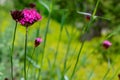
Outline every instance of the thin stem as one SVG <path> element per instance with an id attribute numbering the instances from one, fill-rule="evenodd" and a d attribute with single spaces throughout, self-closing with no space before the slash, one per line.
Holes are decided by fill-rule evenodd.
<path id="1" fill-rule="evenodd" d="M 27 80 L 26 73 L 26 63 L 27 51 L 27 38 L 28 34 L 27 36 L 28 31 L 28 27 L 26 27 L 26 31 L 25 38 L 25 47 L 24 60 L 24 79 Z"/>
<path id="2" fill-rule="evenodd" d="M 17 25 L 17 20 L 16 22 L 14 32 L 13 40 L 12 44 L 11 57 L 11 76 L 12 80 L 13 80 L 13 57 L 14 49 L 14 45 L 16 33 Z"/>
<path id="3" fill-rule="evenodd" d="M 63 70 L 62 79 L 64 79 L 64 76 L 66 72 L 66 68 L 68 59 L 69 52 L 71 45 L 73 35 L 74 31 L 74 27 L 71 32 L 71 34 L 68 38 L 68 44 L 67 49 L 64 60 L 64 69 Z"/>
<path id="4" fill-rule="evenodd" d="M 61 24 L 60 31 L 57 44 L 55 55 L 54 59 L 53 66 L 55 65 L 58 53 L 59 45 L 61 40 L 62 32 L 65 20 L 66 17 L 64 13 L 63 14 L 61 21 Z"/>
<path id="5" fill-rule="evenodd" d="M 43 50 L 41 62 L 41 68 L 42 68 L 44 56 L 46 43 L 48 31 L 50 22 L 51 14 L 50 12 L 48 18 L 48 19 L 46 27 L 45 36 L 43 46 Z M 38 76 L 37 80 L 39 80 L 41 69 L 39 69 Z"/>
<path id="6" fill-rule="evenodd" d="M 50 5 L 50 9 L 48 17 L 48 19 L 46 27 L 45 36 L 43 46 L 43 51 L 41 63 L 41 69 L 39 69 L 37 80 L 39 80 L 40 75 L 43 64 L 44 56 L 46 43 L 48 31 L 50 23 L 51 15 L 54 3 L 54 0 L 52 0 L 52 3 Z"/>
<path id="7" fill-rule="evenodd" d="M 34 47 L 33 51 L 30 57 L 31 57 L 31 60 L 33 58 L 33 54 L 34 54 L 36 48 Z M 30 61 L 28 64 L 27 75 L 29 70 L 30 65 Z"/>
<path id="8" fill-rule="evenodd" d="M 55 65 L 58 53 L 59 46 L 61 39 L 61 35 L 62 31 L 60 31 L 59 37 L 56 50 L 55 55 L 54 62 L 53 63 L 53 67 Z"/>
<path id="9" fill-rule="evenodd" d="M 110 70 L 109 67 L 105 74 L 103 78 L 103 80 L 106 80 L 106 78 Z"/>
<path id="10" fill-rule="evenodd" d="M 83 35 L 86 31 L 87 33 L 91 25 L 94 20 L 94 16 L 96 13 L 98 6 L 98 5 L 100 1 L 101 0 L 98 0 L 94 10 L 92 14 L 92 16 L 89 23 L 87 25 L 84 29 L 82 33 Z M 85 38 L 84 38 L 79 50 L 79 53 L 78 53 L 76 62 L 71 76 L 70 79 L 72 80 L 73 77 L 75 73 L 76 69 L 79 59 L 81 52 L 85 42 L 86 37 L 85 35 Z"/>
<path id="11" fill-rule="evenodd" d="M 52 3 L 50 5 L 50 9 L 48 17 L 48 19 L 46 27 L 45 36 L 43 46 L 43 50 L 42 59 L 41 66 L 42 66 L 44 55 L 45 48 L 46 44 L 47 36 L 49 28 L 51 16 L 53 5 L 54 4 L 54 0 L 52 0 Z"/>
<path id="12" fill-rule="evenodd" d="M 108 58 L 107 57 L 108 61 L 108 68 L 103 78 L 103 80 L 106 80 L 106 78 L 110 70 L 110 59 Z"/>
<path id="13" fill-rule="evenodd" d="M 57 46 L 55 54 L 54 62 L 53 63 L 53 67 L 55 65 L 58 53 L 58 51 L 61 39 L 62 31 L 63 30 L 60 30 L 59 37 L 57 44 Z"/>
<path id="14" fill-rule="evenodd" d="M 49 28 L 50 21 L 51 15 L 51 13 L 49 13 L 48 20 L 46 28 L 44 41 L 43 47 L 43 51 L 42 60 L 43 60 L 45 48 L 46 44 L 47 36 Z"/>
<path id="15" fill-rule="evenodd" d="M 74 77 L 75 72 L 79 59 L 81 52 L 85 42 L 85 40 L 84 40 L 81 45 L 77 58 L 73 71 L 70 79 L 72 79 L 73 75 Z"/>

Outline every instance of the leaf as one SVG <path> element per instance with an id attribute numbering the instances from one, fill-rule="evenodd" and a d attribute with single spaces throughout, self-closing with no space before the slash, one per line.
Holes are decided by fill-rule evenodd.
<path id="1" fill-rule="evenodd" d="M 36 64 L 36 62 L 34 60 L 27 56 L 27 60 L 36 68 L 40 69 L 40 66 Z"/>
<path id="2" fill-rule="evenodd" d="M 52 66 L 49 58 L 47 58 L 49 68 L 51 68 L 51 66 Z"/>
<path id="3" fill-rule="evenodd" d="M 107 36 L 107 39 L 120 33 L 120 25 L 119 27 L 115 29 L 112 33 Z"/>
<path id="4" fill-rule="evenodd" d="M 92 16 L 92 14 L 90 13 L 83 12 L 77 11 L 78 14 L 81 14 L 87 16 Z M 99 16 L 95 16 L 94 14 L 93 19 L 97 19 L 96 18 L 107 20 L 110 21 L 110 19 Z"/>
<path id="5" fill-rule="evenodd" d="M 39 0 L 39 2 L 43 7 L 44 5 L 45 9 L 47 9 L 48 12 L 50 12 L 50 8 L 47 6 L 49 5 L 47 5 L 41 0 Z"/>

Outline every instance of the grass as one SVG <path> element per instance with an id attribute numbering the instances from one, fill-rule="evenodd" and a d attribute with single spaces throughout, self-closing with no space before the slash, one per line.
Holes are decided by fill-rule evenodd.
<path id="1" fill-rule="evenodd" d="M 106 72 L 108 68 L 108 63 L 102 59 L 102 51 L 99 51 L 99 48 L 102 48 L 101 45 L 100 45 L 103 39 L 104 41 L 104 34 L 102 37 L 98 38 L 94 38 L 93 40 L 89 41 L 86 42 L 82 51 L 78 66 L 77 65 L 76 71 L 75 80 L 88 80 L 89 76 L 91 80 L 102 80 L 104 75 Z M 10 32 L 14 30 L 14 23 L 8 13 L 4 12 L 4 10 L 0 10 L 1 11 L 0 15 L 2 15 L 0 18 L 1 23 L 0 32 L 0 39 L 1 37 L 0 43 L 1 41 L 0 45 L 5 45 L 7 46 L 0 47 L 0 50 L 2 54 L 2 60 L 0 66 L 0 73 L 2 73 L 0 76 L 1 79 L 3 79 L 6 77 L 10 77 L 9 74 L 9 70 L 10 64 L 6 61 L 9 61 L 8 54 L 9 56 L 9 46 L 11 43 L 12 38 Z M 56 49 L 58 38 L 60 26 L 60 24 L 53 20 L 51 20 L 51 21 L 47 37 L 46 47 L 45 50 L 43 70 L 43 75 L 42 73 L 43 77 L 50 79 L 50 75 L 54 74 L 54 71 L 50 73 L 48 61 L 49 61 L 50 65 L 54 60 L 54 54 Z M 18 73 L 24 73 L 20 71 L 22 68 L 23 67 L 18 67 L 23 65 L 22 60 L 23 62 L 23 57 L 24 53 L 23 48 L 24 50 L 24 45 L 22 44 L 24 40 L 25 29 L 20 25 L 18 25 L 18 30 L 16 36 L 15 46 L 16 46 L 15 50 L 14 59 L 14 67 L 16 70 L 14 75 Z M 67 66 L 70 66 L 70 69 L 67 71 L 66 76 L 70 76 L 74 66 L 76 58 L 79 48 L 80 42 L 78 39 L 80 32 L 80 30 L 77 30 L 75 27 L 75 31 L 71 45 L 68 57 L 68 61 Z M 60 42 L 59 53 L 57 59 L 57 67 L 55 70 L 58 76 L 61 72 L 59 71 L 63 70 L 64 60 L 64 56 L 66 52 L 68 40 L 67 34 L 65 30 L 63 27 L 62 38 Z M 34 45 L 34 43 L 36 28 L 40 27 L 40 36 L 43 37 L 47 20 L 47 17 L 43 17 L 43 19 L 40 23 L 42 24 L 40 25 L 37 23 L 35 24 L 29 28 L 28 37 L 28 44 L 29 48 L 28 55 L 33 52 L 32 51 L 31 49 Z M 117 80 L 118 79 L 117 75 L 119 72 L 118 67 L 119 69 L 120 64 L 118 64 L 120 55 L 116 54 L 113 52 L 111 52 L 112 58 L 113 60 L 112 65 L 110 69 L 110 71 L 106 77 L 106 80 L 107 80 L 111 79 L 113 75 L 116 74 L 114 77 L 113 80 Z M 64 28 L 65 26 L 70 34 L 71 32 L 72 29 L 70 25 L 65 25 Z M 36 52 L 38 52 L 43 43 L 38 47 Z M 18 79 L 22 76 L 21 74 L 16 78 Z M 57 80 L 57 76 L 55 74 L 55 79 Z M 117 38 L 119 38 L 119 36 L 114 37 Z M 113 36 L 113 41 L 115 41 L 114 38 Z M 9 31 L 9 34 L 7 34 L 8 32 L 6 31 Z M 9 64 L 4 64 L 7 62 Z M 39 57 L 41 58 L 41 54 Z M 118 71 L 117 74 L 116 73 L 116 71 Z M 8 69 L 7 71 L 5 70 Z M 104 49 L 100 49 L 102 50 Z M 114 43 L 113 44 L 114 46 Z"/>

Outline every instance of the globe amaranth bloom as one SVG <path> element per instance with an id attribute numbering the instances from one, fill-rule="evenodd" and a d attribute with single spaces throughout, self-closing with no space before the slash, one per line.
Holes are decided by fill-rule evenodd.
<path id="1" fill-rule="evenodd" d="M 34 42 L 35 47 L 36 47 L 43 41 L 42 38 L 36 38 Z"/>
<path id="2" fill-rule="evenodd" d="M 106 40 L 103 42 L 103 47 L 106 49 L 108 49 L 112 44 L 110 41 Z"/>
<path id="3" fill-rule="evenodd" d="M 22 11 L 16 10 L 13 11 L 11 11 L 11 15 L 14 20 L 18 22 L 19 21 L 25 16 L 22 14 Z"/>
<path id="4" fill-rule="evenodd" d="M 24 16 L 23 18 L 18 21 L 22 24 L 20 25 L 22 25 L 27 27 L 33 24 L 39 20 L 43 19 L 42 18 L 42 16 L 35 10 L 37 9 L 32 9 L 34 8 L 30 9 L 24 9 L 23 8 L 22 13 Z"/>

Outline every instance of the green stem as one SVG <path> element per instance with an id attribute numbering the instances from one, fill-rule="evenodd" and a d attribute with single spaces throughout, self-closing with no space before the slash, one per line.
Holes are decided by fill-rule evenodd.
<path id="1" fill-rule="evenodd" d="M 74 27 L 71 32 L 71 34 L 68 38 L 68 44 L 67 49 L 64 60 L 64 67 L 62 77 L 63 80 L 64 78 L 64 76 L 66 72 L 66 68 L 68 59 L 67 60 L 69 53 L 69 52 L 71 45 L 73 35 L 74 31 Z"/>
<path id="2" fill-rule="evenodd" d="M 73 76 L 74 76 L 77 65 L 79 60 L 80 54 L 84 45 L 85 41 L 86 40 L 84 40 L 81 45 L 77 58 L 73 71 L 70 79 L 72 80 Z"/>
<path id="3" fill-rule="evenodd" d="M 39 80 L 41 71 L 43 64 L 44 56 L 46 43 L 48 31 L 50 22 L 52 9 L 53 9 L 54 0 L 52 0 L 52 3 L 50 5 L 50 9 L 48 17 L 48 19 L 46 27 L 45 36 L 43 46 L 43 52 L 41 62 L 41 69 L 39 69 L 37 80 Z"/>
<path id="4" fill-rule="evenodd" d="M 108 68 L 103 78 L 103 80 L 106 80 L 106 78 L 108 74 L 110 71 L 110 64 L 111 66 L 110 62 L 110 58 L 108 56 L 107 60 L 108 58 Z"/>
<path id="5" fill-rule="evenodd" d="M 26 31 L 25 38 L 25 47 L 24 60 L 24 79 L 27 80 L 26 73 L 26 63 L 27 51 L 27 39 L 28 33 L 27 35 L 28 31 L 28 27 L 26 27 Z"/>
<path id="6" fill-rule="evenodd" d="M 59 37 L 56 50 L 55 55 L 54 62 L 53 63 L 53 67 L 55 65 L 58 53 L 59 46 L 61 39 L 61 35 L 62 31 L 60 31 Z"/>
<path id="7" fill-rule="evenodd" d="M 30 59 L 33 59 L 33 55 L 35 51 L 36 48 L 34 47 L 33 51 L 30 57 L 32 58 Z M 30 65 L 30 61 L 28 64 L 27 75 L 29 70 Z"/>
<path id="8" fill-rule="evenodd" d="M 103 78 L 103 80 L 106 80 L 106 78 L 110 70 L 109 67 L 105 74 Z"/>
<path id="9" fill-rule="evenodd" d="M 66 16 L 63 11 L 63 15 L 61 20 L 61 24 L 60 31 L 57 44 L 55 55 L 53 65 L 53 67 L 56 63 L 56 61 L 58 53 L 59 45 L 61 40 L 62 32 L 65 20 Z"/>
<path id="10" fill-rule="evenodd" d="M 48 20 L 46 28 L 44 41 L 43 47 L 43 51 L 42 60 L 43 62 L 44 53 L 46 44 L 47 36 L 49 28 L 50 21 L 51 15 L 51 13 L 49 13 Z"/>
<path id="11" fill-rule="evenodd" d="M 16 33 L 17 26 L 17 22 L 16 21 L 14 32 L 13 40 L 12 44 L 11 57 L 11 76 L 12 80 L 13 80 L 13 57 L 14 49 L 14 45 Z"/>
<path id="12" fill-rule="evenodd" d="M 91 25 L 94 20 L 94 16 L 96 13 L 98 6 L 98 5 L 100 1 L 101 0 L 98 0 L 94 10 L 91 18 L 90 21 L 84 29 L 82 33 L 83 35 L 86 31 L 87 33 Z M 75 73 L 76 69 L 79 59 L 81 52 L 85 42 L 86 36 L 85 37 L 80 47 L 79 52 L 77 56 L 77 60 L 76 61 L 72 74 L 70 78 L 72 80 L 73 77 Z"/>
<path id="13" fill-rule="evenodd" d="M 51 15 L 51 13 L 49 13 L 47 24 L 46 28 L 44 41 L 43 46 L 43 52 L 41 62 L 41 68 L 42 68 L 44 56 L 45 49 L 47 37 L 49 27 Z M 39 69 L 38 76 L 37 80 L 39 80 L 41 69 Z"/>
<path id="14" fill-rule="evenodd" d="M 70 47 L 71 42 L 71 40 L 72 42 L 71 37 L 68 42 L 67 50 L 65 56 L 64 63 L 64 67 L 62 76 L 62 80 L 64 80 L 65 71 L 66 69 L 67 59 Z"/>

